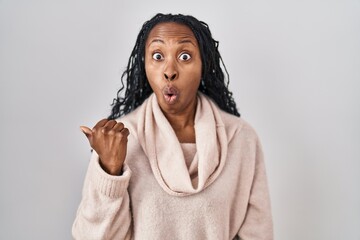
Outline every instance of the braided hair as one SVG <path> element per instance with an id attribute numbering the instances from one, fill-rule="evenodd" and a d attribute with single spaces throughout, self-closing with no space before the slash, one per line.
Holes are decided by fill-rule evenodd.
<path id="1" fill-rule="evenodd" d="M 202 65 L 202 78 L 198 90 L 208 96 L 223 110 L 229 113 L 241 117 L 237 109 L 232 94 L 228 88 L 229 80 L 229 76 L 218 49 L 219 42 L 213 39 L 208 25 L 204 22 L 198 20 L 192 16 L 179 14 L 163 14 L 159 13 L 149 20 L 144 23 L 139 33 L 134 47 L 131 53 L 126 69 L 123 73 L 121 79 L 122 86 L 117 93 L 117 97 L 113 100 L 111 113 L 108 119 L 115 119 L 131 112 L 145 101 L 153 91 L 149 84 L 146 76 L 144 59 L 145 53 L 145 45 L 148 35 L 155 25 L 166 22 L 173 22 L 186 25 L 192 30 L 198 42 L 201 55 Z M 220 64 L 221 63 L 227 76 L 226 80 Z M 121 95 L 125 89 L 125 95 Z"/>

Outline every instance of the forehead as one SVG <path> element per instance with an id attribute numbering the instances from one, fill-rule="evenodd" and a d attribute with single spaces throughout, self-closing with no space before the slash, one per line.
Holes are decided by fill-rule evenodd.
<path id="1" fill-rule="evenodd" d="M 148 36 L 147 42 L 151 41 L 155 38 L 189 38 L 195 41 L 195 43 L 197 42 L 193 32 L 192 31 L 189 27 L 183 24 L 176 23 L 172 22 L 167 22 L 165 23 L 160 23 L 153 27 Z"/>

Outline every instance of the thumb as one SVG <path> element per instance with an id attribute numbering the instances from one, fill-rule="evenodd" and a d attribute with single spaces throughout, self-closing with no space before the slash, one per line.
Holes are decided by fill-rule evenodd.
<path id="1" fill-rule="evenodd" d="M 81 131 L 85 134 L 88 139 L 90 138 L 92 134 L 92 130 L 89 128 L 85 126 L 80 126 Z"/>

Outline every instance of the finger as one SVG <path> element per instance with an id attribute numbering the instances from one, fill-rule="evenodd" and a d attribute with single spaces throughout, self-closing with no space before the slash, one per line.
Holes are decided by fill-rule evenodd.
<path id="1" fill-rule="evenodd" d="M 99 128 L 104 126 L 108 121 L 107 119 L 103 119 L 101 120 L 95 125 L 93 129 Z"/>
<path id="2" fill-rule="evenodd" d="M 88 139 L 90 138 L 92 134 L 92 130 L 89 128 L 85 126 L 80 126 L 81 131 L 85 134 Z"/>
<path id="3" fill-rule="evenodd" d="M 112 129 L 116 124 L 117 122 L 114 120 L 109 120 L 104 126 L 102 130 L 103 133 L 107 131 L 113 130 Z"/>
<path id="4" fill-rule="evenodd" d="M 128 137 L 130 133 L 128 129 L 127 128 L 123 128 L 121 131 L 122 135 L 126 137 Z"/>
<path id="5" fill-rule="evenodd" d="M 113 128 L 114 131 L 120 131 L 124 128 L 124 124 L 120 122 L 116 123 L 116 124 Z"/>

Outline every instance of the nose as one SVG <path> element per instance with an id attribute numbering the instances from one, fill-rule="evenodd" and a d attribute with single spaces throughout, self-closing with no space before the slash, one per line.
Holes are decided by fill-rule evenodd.
<path id="1" fill-rule="evenodd" d="M 175 79 L 177 75 L 176 73 L 173 73 L 169 75 L 170 74 L 164 73 L 164 76 L 166 80 L 171 81 Z"/>
<path id="2" fill-rule="evenodd" d="M 164 72 L 164 76 L 166 80 L 171 81 L 175 80 L 178 76 L 178 71 L 177 73 L 176 64 L 172 62 L 174 61 L 169 61 L 165 67 Z"/>

